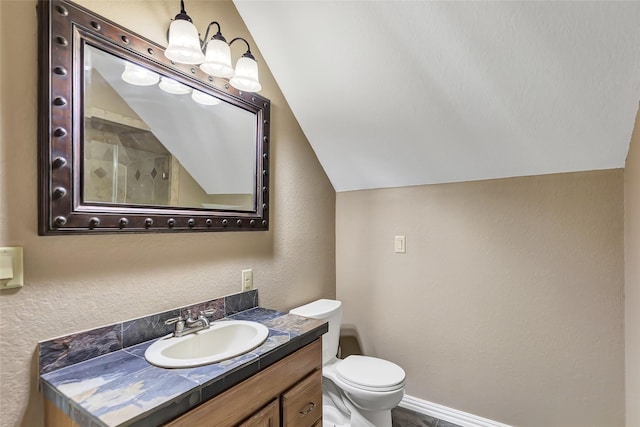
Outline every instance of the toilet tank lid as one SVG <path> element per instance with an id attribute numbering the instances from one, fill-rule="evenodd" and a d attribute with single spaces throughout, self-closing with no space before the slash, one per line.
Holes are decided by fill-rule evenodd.
<path id="1" fill-rule="evenodd" d="M 320 299 L 304 305 L 290 310 L 290 313 L 315 319 L 325 319 L 335 314 L 341 307 L 341 301 L 326 299 Z"/>

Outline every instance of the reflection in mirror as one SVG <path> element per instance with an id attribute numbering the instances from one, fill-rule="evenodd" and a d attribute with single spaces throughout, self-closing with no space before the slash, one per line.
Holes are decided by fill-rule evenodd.
<path id="1" fill-rule="evenodd" d="M 255 209 L 256 115 L 219 99 L 85 43 L 84 60 L 84 129 L 83 200 L 87 203 L 104 203 L 138 205 L 152 205 L 250 211 Z"/>

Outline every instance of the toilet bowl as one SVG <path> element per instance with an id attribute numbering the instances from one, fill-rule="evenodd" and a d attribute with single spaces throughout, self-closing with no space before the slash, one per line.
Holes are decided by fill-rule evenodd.
<path id="1" fill-rule="evenodd" d="M 367 356 L 351 355 L 342 360 L 336 357 L 340 331 L 341 313 L 341 301 L 322 299 L 294 309 L 289 313 L 312 318 L 326 320 L 329 325 L 329 331 L 322 337 L 323 359 L 323 427 L 391 427 L 391 409 L 397 406 L 404 396 L 405 382 L 405 372 L 401 367 L 389 361 Z"/>

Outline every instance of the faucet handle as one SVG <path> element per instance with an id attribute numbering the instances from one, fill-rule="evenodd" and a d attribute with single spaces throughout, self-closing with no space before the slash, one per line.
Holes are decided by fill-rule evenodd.
<path id="1" fill-rule="evenodd" d="M 179 317 L 171 318 L 164 321 L 165 325 L 171 325 L 184 320 L 181 316 L 177 316 Z"/>
<path id="2" fill-rule="evenodd" d="M 214 309 L 207 309 L 209 310 L 204 310 L 200 312 L 200 315 L 207 317 L 209 317 L 213 316 L 216 312 L 216 310 Z"/>
<path id="3" fill-rule="evenodd" d="M 181 316 L 177 316 L 179 317 L 171 318 L 164 321 L 165 325 L 171 325 L 175 324 L 176 325 L 173 334 L 174 337 L 179 337 L 184 329 L 185 325 L 185 319 Z"/>

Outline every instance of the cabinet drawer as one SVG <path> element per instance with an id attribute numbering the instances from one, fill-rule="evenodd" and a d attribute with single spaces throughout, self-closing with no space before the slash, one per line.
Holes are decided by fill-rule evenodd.
<path id="1" fill-rule="evenodd" d="M 282 423 L 283 427 L 310 427 L 316 425 L 316 421 L 320 420 L 322 413 L 322 370 L 316 370 L 295 386 L 290 389 L 282 395 Z"/>

